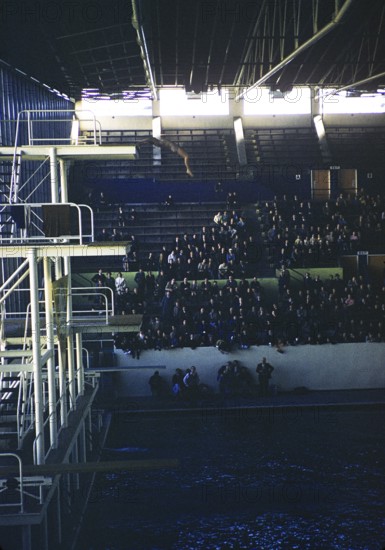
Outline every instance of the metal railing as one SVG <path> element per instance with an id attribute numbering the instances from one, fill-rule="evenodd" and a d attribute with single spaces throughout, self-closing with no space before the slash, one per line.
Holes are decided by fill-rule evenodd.
<path id="1" fill-rule="evenodd" d="M 76 110 L 55 109 L 51 110 L 47 109 L 42 110 L 23 110 L 18 113 L 16 125 L 15 146 L 17 148 L 20 128 L 20 123 L 25 122 L 27 125 L 28 145 L 34 145 L 36 141 L 52 143 L 60 141 L 69 143 L 70 145 L 73 138 L 70 134 L 67 138 L 54 138 L 34 137 L 34 123 L 44 124 L 55 123 L 71 123 L 75 120 L 79 120 L 81 122 L 93 122 L 93 145 L 100 145 L 102 140 L 101 135 L 101 127 L 100 122 L 96 120 L 94 113 L 90 110 Z M 46 114 L 49 113 L 68 113 L 71 118 L 45 119 L 33 119 L 33 115 Z M 91 118 L 78 118 L 79 113 L 87 113 L 91 114 Z M 26 116 L 26 119 L 23 120 L 22 116 Z"/>
<path id="2" fill-rule="evenodd" d="M 34 438 L 32 451 L 34 464 L 37 464 L 37 443 L 40 437 L 43 437 L 44 432 L 52 416 L 48 414 L 43 424 L 43 431 Z M 60 406 L 62 399 L 66 399 L 69 392 L 70 381 L 67 378 L 66 383 L 66 390 L 63 395 L 58 398 L 55 403 L 56 410 L 58 410 Z M 96 379 L 101 376 L 97 373 L 92 373 L 92 382 L 85 382 L 95 389 L 96 385 Z M 44 462 L 48 458 L 50 451 L 54 448 L 51 444 L 45 452 L 44 457 Z M 58 427 L 57 436 L 58 438 L 61 433 L 66 427 L 66 426 L 62 424 Z M 67 420 L 72 413 L 73 413 L 73 409 L 68 409 L 66 414 Z M 60 415 L 57 415 L 58 420 Z"/>
<path id="3" fill-rule="evenodd" d="M 83 296 L 96 298 L 100 296 L 102 299 L 104 304 L 102 309 L 106 314 L 106 321 L 108 317 L 115 314 L 115 302 L 114 291 L 109 287 L 96 287 L 90 286 L 88 287 L 73 287 L 72 290 L 76 292 L 67 293 L 67 289 L 57 289 L 56 294 L 61 294 L 65 297 L 70 296 L 74 298 L 80 298 Z M 26 331 L 28 326 L 28 322 L 30 317 L 30 302 L 27 306 L 26 310 L 7 312 L 5 317 L 17 319 L 21 318 L 25 321 L 24 340 L 26 342 L 28 338 Z M 95 311 L 95 304 L 90 304 L 89 309 L 75 309 L 72 313 L 72 317 L 76 316 L 79 317 L 79 314 L 87 314 L 90 316 L 94 317 L 100 313 L 100 310 Z M 13 292 L 28 293 L 31 291 L 27 288 L 19 289 L 15 288 Z M 65 311 L 56 311 L 56 314 L 64 316 L 68 313 Z M 44 310 L 40 312 L 40 319 L 45 320 L 45 314 Z M 8 297 L 4 295 L 0 300 L 1 303 Z M 39 300 L 39 304 L 45 305 L 45 300 Z M 105 291 L 111 296 L 110 299 L 106 296 Z M 39 288 L 38 291 L 43 292 L 44 288 Z M 62 321 L 66 323 L 67 321 L 62 316 Z M 40 331 L 44 331 L 43 326 Z M 7 296 L 9 291 L 9 290 L 7 290 Z"/>
<path id="4" fill-rule="evenodd" d="M 101 310 L 95 311 L 95 308 L 91 305 L 89 309 L 72 310 L 72 316 L 70 320 L 67 319 L 67 311 L 57 311 L 56 314 L 61 317 L 61 323 L 66 324 L 73 322 L 92 319 L 97 315 L 100 317 L 100 313 L 104 312 L 105 323 L 108 324 L 109 315 L 114 315 L 115 307 L 113 290 L 109 287 L 75 287 L 71 289 L 71 293 L 69 293 L 65 290 L 63 291 L 59 289 L 58 293 L 64 293 L 64 297 L 71 296 L 72 298 L 81 297 L 92 297 L 97 298 L 99 296 L 104 305 Z M 109 307 L 109 301 L 105 291 L 111 294 L 111 307 Z M 84 290 L 89 290 L 89 292 L 84 292 Z"/>
<path id="5" fill-rule="evenodd" d="M 18 502 L 0 503 L 0 507 L 20 507 L 20 513 L 24 513 L 24 492 L 23 481 L 22 462 L 21 458 L 17 454 L 13 453 L 0 453 L 0 460 L 4 458 L 12 458 L 16 459 L 18 463 L 19 477 L 19 485 L 20 499 Z M 8 488 L 6 483 L 5 486 L 0 489 L 0 493 L 6 491 Z"/>
<path id="6" fill-rule="evenodd" d="M 19 147 L 25 144 L 19 144 L 21 132 L 20 127 L 22 123 L 27 123 L 27 141 L 29 146 L 35 145 L 39 142 L 44 145 L 50 145 L 54 146 L 63 142 L 69 145 L 73 144 L 73 140 L 72 131 L 69 129 L 67 137 L 55 137 L 51 136 L 47 137 L 42 136 L 34 137 L 34 124 L 44 125 L 45 129 L 50 124 L 64 123 L 71 124 L 71 129 L 74 121 L 79 121 L 78 114 L 85 113 L 91 114 L 91 117 L 80 120 L 93 123 L 93 134 L 92 145 L 101 145 L 102 141 L 100 122 L 96 120 L 94 113 L 89 110 L 79 110 L 79 111 L 63 109 L 35 109 L 33 110 L 23 110 L 18 113 L 16 123 L 14 143 L 14 149 L 12 161 L 12 170 L 9 191 L 10 202 L 16 203 L 19 191 L 18 187 L 19 183 L 20 163 Z M 56 113 L 60 116 L 60 113 L 68 114 L 68 118 L 43 118 L 39 115 L 48 115 L 51 113 Z M 77 138 L 74 143 L 77 144 Z M 55 128 L 57 132 L 57 125 Z"/>
<path id="7" fill-rule="evenodd" d="M 39 231 L 40 235 L 18 237 L 14 236 L 1 238 L 3 242 L 10 242 L 15 243 L 35 241 L 56 242 L 63 239 L 70 240 L 79 240 L 79 244 L 83 244 L 83 238 L 89 238 L 92 243 L 94 240 L 94 216 L 92 208 L 86 204 L 78 204 L 70 202 L 65 203 L 27 203 L 29 204 L 19 203 L 19 206 L 23 206 L 33 208 L 41 208 L 44 206 L 69 206 L 76 209 L 78 212 L 78 220 L 79 234 L 73 235 L 68 235 L 64 234 L 59 236 L 51 237 L 47 237 L 44 233 L 41 228 L 32 221 L 30 225 L 33 225 L 37 231 Z M 90 224 L 91 228 L 89 233 L 83 233 L 82 208 L 84 208 L 88 210 L 90 214 Z M 31 209 L 31 214 L 34 215 L 38 222 L 43 223 L 43 219 L 35 212 Z M 0 208 L 5 205 L 0 204 Z"/>

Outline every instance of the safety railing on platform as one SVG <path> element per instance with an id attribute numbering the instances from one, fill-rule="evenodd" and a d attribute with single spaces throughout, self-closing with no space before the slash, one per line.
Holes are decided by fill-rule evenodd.
<path id="1" fill-rule="evenodd" d="M 104 322 L 108 324 L 110 316 L 113 316 L 115 311 L 114 294 L 113 290 L 109 287 L 72 287 L 70 297 L 71 295 L 73 302 L 72 317 L 69 321 L 67 318 L 67 311 L 57 311 L 56 313 L 60 320 L 61 325 L 71 323 L 88 322 L 86 321 L 94 322 L 96 319 Z M 93 302 L 89 307 L 80 309 L 76 309 L 76 298 L 94 298 Z M 66 289 L 58 289 L 57 294 L 67 297 L 68 293 Z M 110 301 L 106 294 L 106 293 L 110 295 Z M 99 303 L 95 303 L 95 299 L 99 301 Z M 103 318 L 101 320 L 100 318 L 102 314 Z"/>
<path id="2" fill-rule="evenodd" d="M 87 139 L 87 144 L 94 145 L 101 145 L 102 139 L 100 122 L 96 120 L 94 113 L 89 110 L 81 110 L 77 111 L 73 110 L 58 109 L 48 110 L 38 110 L 22 110 L 17 114 L 11 176 L 9 188 L 9 203 L 18 203 L 19 199 L 20 167 L 21 160 L 20 151 L 20 147 L 26 145 L 30 146 L 43 145 L 51 146 L 60 145 L 79 145 L 79 121 L 92 122 L 93 126 L 92 137 Z M 58 137 L 58 123 L 68 124 L 68 129 L 65 128 L 64 137 Z M 26 123 L 26 131 L 22 132 L 20 127 Z M 89 114 L 88 118 L 81 117 L 83 113 Z M 20 143 L 23 138 L 28 143 Z M 55 114 L 55 118 L 50 117 Z"/>
<path id="3" fill-rule="evenodd" d="M 12 378 L 8 393 L 7 388 L 3 388 L 2 397 L 0 403 L 0 410 L 13 404 L 15 420 L 15 430 L 8 433 L 16 435 L 17 439 L 17 448 L 22 448 L 23 442 L 28 433 L 34 428 L 34 387 L 32 369 L 32 355 L 30 351 L 29 333 L 31 328 L 31 304 L 28 304 L 25 312 L 13 312 L 8 316 L 20 315 L 24 321 L 24 335 L 22 339 L 22 346 L 20 350 L 12 350 L 13 356 L 22 358 L 17 364 L 12 362 L 4 366 L 0 366 L 0 376 L 1 380 L 6 367 L 6 374 L 8 378 Z M 41 349 L 42 365 L 43 370 L 50 354 L 43 344 Z M 43 401 L 44 411 L 48 406 L 48 402 L 46 398 L 47 391 L 43 390 Z M 42 374 L 44 386 L 47 384 L 47 372 L 44 370 Z M 16 390 L 18 394 L 16 404 L 12 399 Z M 39 301 L 39 304 L 45 304 L 45 301 Z M 29 291 L 26 289 L 19 289 L 19 291 Z M 44 325 L 40 330 L 44 333 Z M 41 315 L 43 321 L 45 315 Z"/>
<path id="4" fill-rule="evenodd" d="M 0 503 L 0 507 L 6 508 L 13 507 L 19 508 L 19 513 L 24 513 L 24 492 L 23 473 L 22 460 L 17 454 L 13 453 L 0 453 L 0 461 L 8 462 L 10 458 L 16 460 L 18 464 L 19 478 L 17 479 L 8 477 L 0 480 L 0 494 L 10 489 L 12 490 L 17 489 L 20 495 L 20 499 L 15 499 L 15 502 L 11 500 L 7 502 Z M 16 486 L 13 485 L 16 481 Z M 16 493 L 13 491 L 14 495 Z"/>
<path id="5" fill-rule="evenodd" d="M 71 296 L 74 302 L 71 321 L 67 321 L 67 310 L 58 310 L 54 313 L 59 317 L 58 322 L 62 325 L 72 321 L 83 321 L 99 319 L 104 321 L 108 324 L 109 317 L 115 315 L 115 300 L 113 288 L 108 287 L 72 287 L 72 291 L 69 295 L 66 288 L 56 290 L 55 294 L 64 298 L 61 303 L 65 303 L 67 297 Z M 9 321 L 14 320 L 21 320 L 25 322 L 24 327 L 24 340 L 28 345 L 29 337 L 26 331 L 29 326 L 30 316 L 30 304 L 27 304 L 27 309 L 18 311 L 7 312 L 6 317 Z M 44 337 L 45 327 L 44 329 L 45 312 L 41 310 L 39 317 L 43 324 L 41 326 L 41 333 Z M 25 288 L 20 289 L 12 288 L 14 292 L 26 293 L 29 294 L 29 289 Z M 85 302 L 81 298 L 92 299 L 88 307 L 83 307 Z M 9 294 L 10 289 L 6 289 L 6 294 L 0 300 L 0 306 Z M 38 302 L 44 307 L 45 302 L 41 300 Z M 39 293 L 43 292 L 44 288 L 38 288 Z"/>
<path id="6" fill-rule="evenodd" d="M 43 175 L 38 183 L 34 185 L 32 190 L 26 197 L 20 198 L 20 192 L 27 188 L 28 185 L 33 179 L 42 169 L 46 168 L 50 160 L 50 156 L 47 156 L 30 175 L 22 184 L 18 185 L 17 193 L 16 195 L 18 200 L 13 201 L 11 195 L 9 198 L 9 202 L 12 203 L 18 202 L 27 203 L 33 194 L 35 194 L 40 187 L 50 176 L 50 171 L 48 170 L 45 175 Z"/>
<path id="7" fill-rule="evenodd" d="M 34 464 L 37 464 L 37 447 L 38 441 L 43 435 L 46 430 L 52 416 L 48 414 L 47 415 L 43 423 L 43 431 L 35 437 L 32 446 L 32 452 Z M 100 377 L 100 373 L 93 372 L 88 374 L 89 380 L 85 380 L 85 384 L 89 384 L 91 388 L 95 391 L 97 385 L 97 381 Z M 68 379 L 66 382 L 66 390 L 63 395 L 56 400 L 55 405 L 56 411 L 58 412 L 57 417 L 58 422 L 59 420 L 59 411 L 62 399 L 66 399 L 69 394 L 70 381 Z M 45 450 L 44 457 L 44 461 L 46 461 L 48 457 L 50 452 L 55 448 L 52 444 Z M 65 424 L 57 424 L 57 437 L 66 428 Z M 67 416 L 67 420 L 73 412 L 73 408 L 67 408 L 66 418 Z"/>
<path id="8" fill-rule="evenodd" d="M 59 423 L 60 415 L 60 409 L 61 403 L 63 399 L 67 399 L 69 392 L 70 381 L 67 378 L 66 383 L 66 390 L 63 395 L 58 398 L 55 402 L 55 409 L 56 415 L 54 412 L 50 413 L 48 411 L 48 403 L 44 407 L 44 412 L 47 416 L 43 422 L 43 428 L 42 432 L 37 435 L 34 440 L 32 449 L 33 457 L 34 464 L 37 464 L 37 444 L 40 437 L 43 437 L 43 435 L 47 430 L 47 428 L 53 418 L 56 416 L 56 421 L 57 437 L 65 427 L 65 425 Z M 50 452 L 54 447 L 53 442 L 46 448 L 44 456 L 44 460 L 46 460 Z M 72 409 L 67 409 L 66 417 L 68 418 L 72 411 Z"/>
<path id="9" fill-rule="evenodd" d="M 49 242 L 58 242 L 58 240 L 78 240 L 81 245 L 86 238 L 90 242 L 94 242 L 94 216 L 92 208 L 86 204 L 79 204 L 68 202 L 66 203 L 20 203 L 11 205 L 11 215 L 17 218 L 17 223 L 22 231 L 20 236 L 13 235 L 9 237 L 2 238 L 2 242 L 9 243 Z M 71 234 L 75 230 L 70 215 L 70 211 L 60 210 L 64 207 L 73 208 L 77 210 L 77 215 L 78 233 Z M 83 233 L 83 228 L 86 222 L 83 218 L 82 208 L 89 212 L 89 218 L 90 230 Z M 51 209 L 52 214 L 41 217 L 34 209 L 43 209 L 47 207 Z M 5 205 L 0 204 L 0 208 Z"/>
<path id="10" fill-rule="evenodd" d="M 22 371 L 20 374 L 20 380 L 21 390 L 19 393 L 19 399 L 17 412 L 18 432 L 18 448 L 21 448 L 24 439 L 27 433 L 32 429 L 34 420 L 33 408 L 34 404 L 33 393 L 33 376 L 31 372 Z M 31 303 L 28 303 L 26 313 L 24 331 L 23 350 L 26 350 L 28 346 L 28 335 L 31 319 Z M 26 358 L 23 358 L 22 363 L 27 363 Z M 43 303 L 41 300 L 39 303 Z"/>
<path id="11" fill-rule="evenodd" d="M 26 371 L 27 367 L 23 370 L 23 365 L 27 364 L 27 328 L 29 320 L 29 312 L 27 307 L 27 313 L 24 312 L 25 319 L 24 338 L 24 342 L 20 350 L 12 350 L 11 354 L 13 358 L 10 363 L 0 365 L 1 389 L 2 393 L 0 401 L 0 412 L 7 410 L 7 414 L 12 414 L 15 418 L 14 425 L 15 429 L 7 431 L 7 435 L 15 435 L 17 438 L 17 447 L 20 449 L 25 430 L 26 414 L 26 409 L 29 406 L 32 392 L 32 382 L 29 375 Z M 7 351 L 5 347 L 1 355 L 7 358 Z M 16 358 L 19 358 L 19 363 L 12 363 Z M 2 298 L 3 301 L 7 296 L 8 292 Z M 5 319 L 4 317 L 2 324 L 4 327 Z M 3 309 L 4 302 L 0 303 Z M 15 394 L 18 395 L 15 402 Z M 28 393 L 28 382 L 29 384 L 29 396 Z"/>
<path id="12" fill-rule="evenodd" d="M 50 144 L 54 145 L 58 142 L 63 142 L 71 145 L 74 141 L 74 137 L 70 131 L 68 137 L 61 138 L 48 136 L 49 137 L 35 136 L 34 129 L 38 125 L 44 125 L 62 123 L 71 124 L 71 131 L 73 121 L 92 122 L 93 126 L 92 134 L 93 140 L 93 145 L 100 145 L 102 140 L 101 133 L 101 125 L 91 110 L 66 110 L 62 109 L 44 110 L 33 110 L 23 110 L 18 113 L 16 125 L 15 145 L 17 146 L 20 132 L 20 123 L 27 123 L 28 146 L 36 145 L 38 141 L 41 144 Z M 69 115 L 68 117 L 58 118 L 44 118 L 49 113 Z M 83 112 L 92 115 L 87 118 L 82 117 Z M 57 132 L 57 125 L 55 128 Z"/>

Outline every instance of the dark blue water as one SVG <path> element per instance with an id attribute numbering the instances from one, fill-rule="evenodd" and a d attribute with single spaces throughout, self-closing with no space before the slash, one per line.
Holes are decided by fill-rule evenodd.
<path id="1" fill-rule="evenodd" d="M 122 413 L 115 417 L 103 459 L 108 460 L 139 458 L 177 458 L 181 463 L 179 469 L 135 472 L 122 472 L 98 475 L 79 544 L 80 549 L 130 550 L 321 549 L 382 549 L 385 544 L 385 434 L 384 409 L 331 410 L 314 407 L 309 409 L 297 408 L 281 408 L 262 411 L 240 410 L 235 413 L 216 411 L 215 415 L 208 411 L 185 415 L 175 412 L 167 416 L 133 417 Z"/>

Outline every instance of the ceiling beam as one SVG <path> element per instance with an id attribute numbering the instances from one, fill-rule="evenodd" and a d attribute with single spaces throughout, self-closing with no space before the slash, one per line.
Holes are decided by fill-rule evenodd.
<path id="1" fill-rule="evenodd" d="M 323 93 L 322 91 L 318 94 L 318 98 L 325 96 L 330 97 L 342 91 L 348 90 L 349 89 L 358 87 L 373 81 L 379 78 L 385 77 L 385 72 L 382 72 L 359 81 L 353 82 L 348 85 L 338 88 L 333 92 L 327 91 L 329 92 Z"/>
<path id="2" fill-rule="evenodd" d="M 141 52 L 141 56 L 143 61 L 144 69 L 147 83 L 152 93 L 154 101 L 157 100 L 157 91 L 150 61 L 148 51 L 146 39 L 142 23 L 141 22 L 142 18 L 139 14 L 140 10 L 137 0 L 132 0 L 132 8 L 133 12 L 132 19 L 132 24 L 137 33 L 138 43 Z"/>
<path id="3" fill-rule="evenodd" d="M 250 92 L 263 84 L 280 70 L 282 69 L 305 50 L 312 46 L 338 25 L 355 0 L 345 0 L 345 2 L 333 19 L 315 35 L 306 41 L 272 69 L 265 74 L 256 82 L 241 92 L 236 97 L 237 101 L 242 98 Z"/>

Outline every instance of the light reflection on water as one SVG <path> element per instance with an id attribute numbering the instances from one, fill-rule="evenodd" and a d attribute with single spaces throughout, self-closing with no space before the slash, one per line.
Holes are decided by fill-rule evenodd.
<path id="1" fill-rule="evenodd" d="M 119 414 L 113 423 L 104 460 L 139 458 L 178 458 L 181 466 L 175 470 L 121 472 L 99 475 L 96 480 L 78 550 L 144 550 L 311 549 L 382 549 L 385 544 L 385 434 L 384 411 L 380 409 L 339 410 L 287 408 L 283 410 L 227 412 L 214 415 L 197 412 L 191 417 L 176 412 L 162 417 L 151 416 L 133 417 Z"/>

